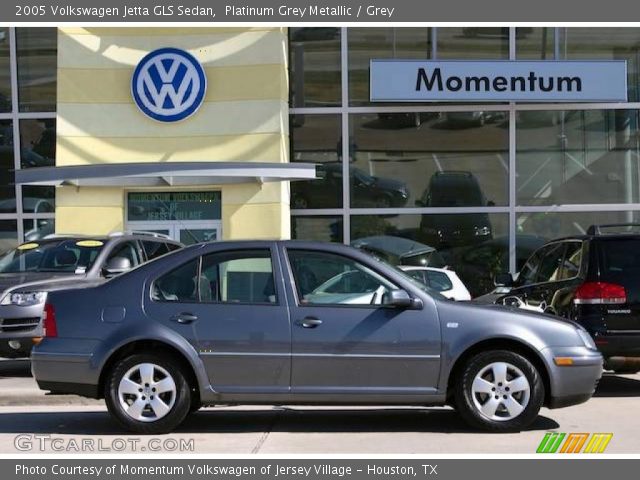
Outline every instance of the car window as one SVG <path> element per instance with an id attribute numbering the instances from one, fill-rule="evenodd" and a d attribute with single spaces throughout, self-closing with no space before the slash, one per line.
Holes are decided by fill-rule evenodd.
<path id="1" fill-rule="evenodd" d="M 277 304 L 277 298 L 270 250 L 266 249 L 252 250 L 215 253 L 203 256 L 201 273 L 196 281 L 201 302 L 229 303 L 270 304 Z"/>
<path id="2" fill-rule="evenodd" d="M 157 241 L 143 240 L 141 242 L 147 258 L 148 260 L 152 260 L 161 256 L 169 252 L 169 248 L 168 248 L 166 243 Z"/>
<path id="3" fill-rule="evenodd" d="M 427 276 L 429 280 L 429 286 L 434 289 L 440 292 L 450 290 L 454 287 L 453 286 L 449 278 L 445 273 L 433 271 L 427 271 Z"/>
<path id="4" fill-rule="evenodd" d="M 568 242 L 567 245 L 561 275 L 561 280 L 570 279 L 579 275 L 582 258 L 582 242 Z"/>
<path id="5" fill-rule="evenodd" d="M 167 248 L 170 252 L 183 248 L 180 245 L 171 243 L 167 243 L 165 244 Z"/>
<path id="6" fill-rule="evenodd" d="M 390 282 L 361 263 L 346 257 L 325 252 L 316 252 L 292 250 L 288 253 L 300 304 L 305 305 L 325 305 L 329 304 L 346 305 L 379 305 L 383 303 L 384 294 L 397 287 Z"/>
<path id="7" fill-rule="evenodd" d="M 526 285 L 530 284 L 535 283 L 540 265 L 540 261 L 543 255 L 546 250 L 546 247 L 542 247 L 542 248 L 534 253 L 527 261 L 522 269 L 518 278 L 518 285 Z"/>
<path id="8" fill-rule="evenodd" d="M 114 258 L 118 257 L 125 258 L 129 259 L 132 268 L 138 266 L 141 262 L 139 251 L 135 243 L 136 242 L 128 241 L 120 244 L 115 247 L 109 255 L 107 259 L 107 263 Z"/>
<path id="9" fill-rule="evenodd" d="M 152 288 L 152 299 L 157 301 L 178 302 L 197 302 L 198 298 L 198 292 L 196 288 L 196 281 L 198 277 L 199 263 L 199 258 L 196 258 L 164 275 L 154 282 Z"/>
<path id="10" fill-rule="evenodd" d="M 424 273 L 422 270 L 409 270 L 405 271 L 405 273 L 412 278 L 426 285 L 428 285 L 428 280 L 425 278 Z"/>
<path id="11" fill-rule="evenodd" d="M 541 261 L 537 277 L 536 278 L 537 283 L 551 282 L 560 280 L 565 247 L 566 243 L 556 243 L 549 246 L 544 255 Z"/>

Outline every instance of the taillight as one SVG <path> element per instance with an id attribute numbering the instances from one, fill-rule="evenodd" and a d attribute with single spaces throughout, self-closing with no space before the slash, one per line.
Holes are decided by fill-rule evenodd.
<path id="1" fill-rule="evenodd" d="M 577 289 L 573 302 L 576 304 L 623 304 L 627 301 L 625 288 L 621 285 L 603 282 L 586 282 Z"/>
<path id="2" fill-rule="evenodd" d="M 49 338 L 53 337 L 57 337 L 57 328 L 55 314 L 55 310 L 52 304 L 46 303 L 44 308 L 43 319 L 43 324 L 44 336 Z"/>

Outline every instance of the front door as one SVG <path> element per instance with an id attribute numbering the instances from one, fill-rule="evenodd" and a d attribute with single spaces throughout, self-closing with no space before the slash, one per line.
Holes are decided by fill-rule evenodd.
<path id="1" fill-rule="evenodd" d="M 434 393 L 438 385 L 440 362 L 440 331 L 438 318 L 426 310 L 401 309 L 385 307 L 383 301 L 386 292 L 397 287 L 372 267 L 349 258 L 329 252 L 288 249 L 283 255 L 283 262 L 289 262 L 294 282 L 290 305 L 292 328 L 292 370 L 291 375 L 292 393 L 360 394 L 419 394 Z"/>

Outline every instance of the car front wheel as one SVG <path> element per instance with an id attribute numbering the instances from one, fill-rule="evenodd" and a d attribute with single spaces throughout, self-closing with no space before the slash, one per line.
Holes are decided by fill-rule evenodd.
<path id="1" fill-rule="evenodd" d="M 168 433 L 177 427 L 187 415 L 191 407 L 191 397 L 189 385 L 179 364 L 170 357 L 162 358 L 152 354 L 137 354 L 132 355 L 117 363 L 111 371 L 105 386 L 105 399 L 108 410 L 125 429 L 141 434 L 157 434 Z"/>
<path id="2" fill-rule="evenodd" d="M 530 425 L 536 418 L 544 400 L 544 384 L 536 367 L 525 357 L 514 352 L 503 350 L 496 350 L 477 354 L 470 358 L 465 365 L 455 387 L 455 400 L 456 408 L 467 423 L 478 428 L 496 432 L 508 432 L 519 431 Z"/>

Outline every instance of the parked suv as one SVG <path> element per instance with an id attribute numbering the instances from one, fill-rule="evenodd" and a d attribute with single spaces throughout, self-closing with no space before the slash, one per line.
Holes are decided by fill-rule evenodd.
<path id="1" fill-rule="evenodd" d="M 551 241 L 533 253 L 515 280 L 508 274 L 499 275 L 496 280 L 497 289 L 489 295 L 478 297 L 476 301 L 485 303 L 492 302 L 517 306 L 530 310 L 542 311 L 574 320 L 587 329 L 605 358 L 605 367 L 619 373 L 630 373 L 640 371 L 640 236 L 639 225 L 629 224 L 590 226 L 586 235 L 573 236 Z"/>
<path id="2" fill-rule="evenodd" d="M 41 389 L 105 399 L 109 411 L 122 426 L 133 431 L 151 434 L 171 431 L 203 404 L 356 404 L 454 405 L 469 424 L 494 431 L 512 431 L 524 428 L 535 419 L 541 406 L 562 407 L 589 400 L 601 375 L 602 358 L 586 331 L 573 322 L 499 306 L 479 306 L 447 299 L 388 264 L 362 251 L 343 245 L 293 241 L 250 241 L 197 244 L 160 258 L 91 289 L 51 292 L 45 307 L 45 338 L 32 352 L 32 371 Z"/>
<path id="3" fill-rule="evenodd" d="M 92 286 L 154 258 L 182 247 L 180 243 L 158 234 L 139 232 L 113 233 L 108 236 L 85 236 L 51 235 L 44 239 L 25 243 L 6 253 L 0 259 L 0 357 L 18 358 L 29 356 L 34 340 L 38 341 L 42 335 L 41 318 L 45 301 L 49 292 L 59 289 Z"/>

